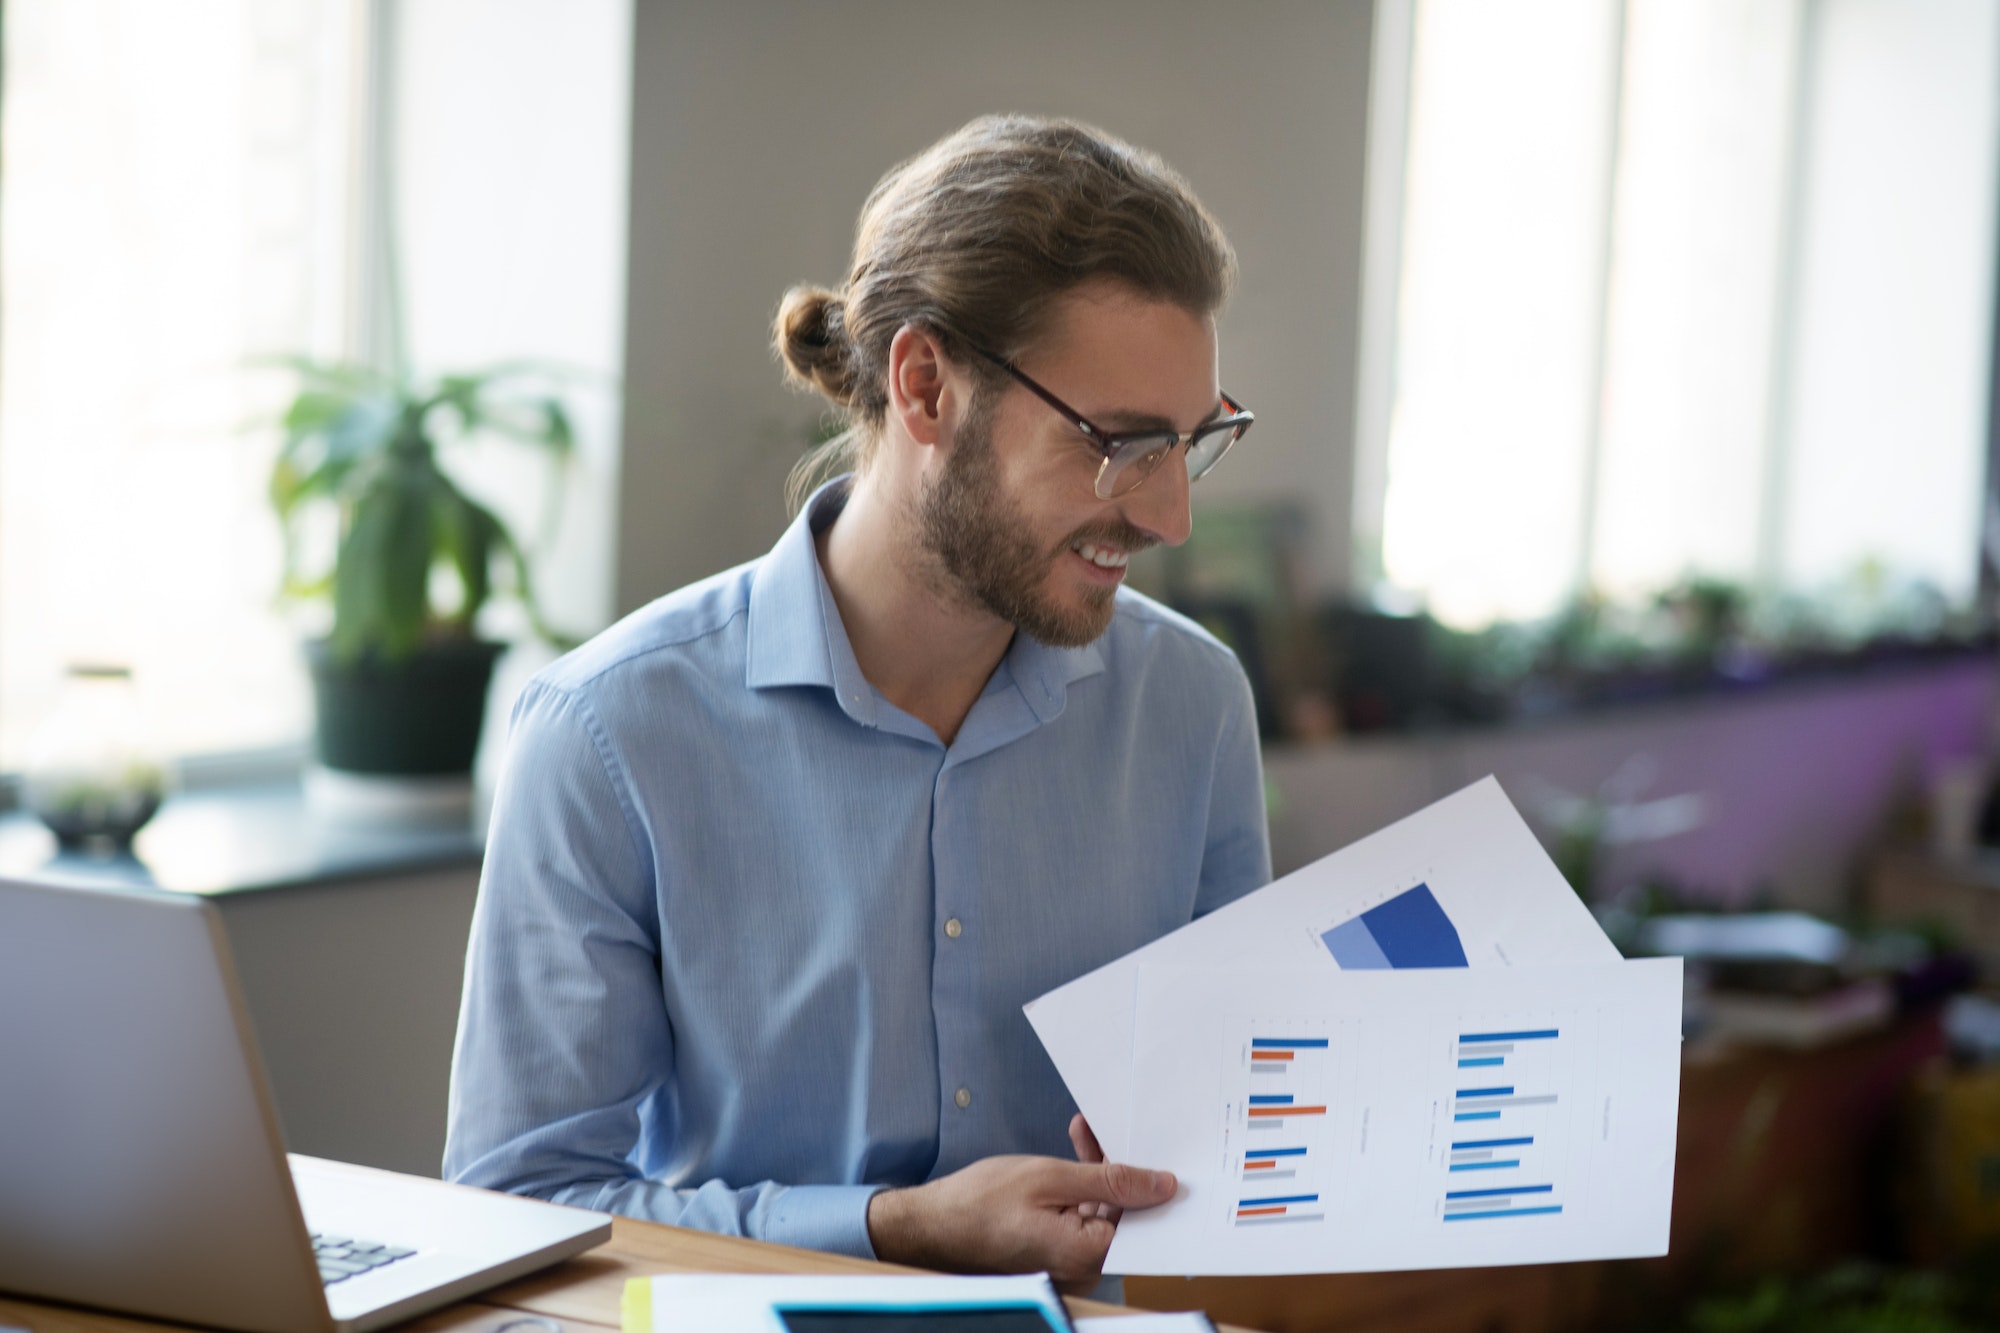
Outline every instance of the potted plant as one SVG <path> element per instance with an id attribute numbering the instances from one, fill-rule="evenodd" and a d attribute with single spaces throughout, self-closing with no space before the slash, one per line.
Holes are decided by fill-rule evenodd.
<path id="1" fill-rule="evenodd" d="M 305 645 L 317 702 L 317 752 L 324 767 L 343 773 L 405 778 L 462 777 L 471 773 L 494 662 L 506 646 L 479 636 L 478 615 L 496 593 L 519 600 L 535 633 L 562 647 L 570 641 L 546 627 L 534 597 L 528 554 L 499 515 L 470 496 L 441 466 L 438 444 L 497 436 L 527 443 L 560 463 L 573 449 L 572 423 L 558 398 L 525 391 L 548 374 L 523 365 L 420 381 L 355 366 L 291 360 L 300 385 L 282 420 L 283 440 L 270 477 L 269 495 L 284 532 L 283 598 L 331 605 L 330 631 Z"/>

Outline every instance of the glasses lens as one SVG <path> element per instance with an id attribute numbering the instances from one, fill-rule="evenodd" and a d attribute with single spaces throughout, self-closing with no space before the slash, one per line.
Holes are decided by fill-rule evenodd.
<path id="1" fill-rule="evenodd" d="M 1129 492 L 1160 466 L 1179 440 L 1174 434 L 1157 434 L 1124 438 L 1106 459 L 1100 471 L 1096 489 L 1100 498 L 1109 499 Z"/>
<path id="2" fill-rule="evenodd" d="M 1187 460 L 1190 481 L 1198 480 L 1219 462 L 1243 431 L 1243 427 L 1239 424 L 1216 428 L 1198 436 L 1190 445 Z"/>

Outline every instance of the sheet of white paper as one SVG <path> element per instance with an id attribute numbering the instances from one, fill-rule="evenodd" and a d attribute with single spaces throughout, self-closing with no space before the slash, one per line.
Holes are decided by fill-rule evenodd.
<path id="1" fill-rule="evenodd" d="M 1215 1325 L 1200 1313 L 1154 1313 L 1141 1315 L 1084 1317 L 1073 1320 L 1077 1333 L 1215 1333 Z"/>
<path id="2" fill-rule="evenodd" d="M 1179 1175 L 1183 1191 L 1168 1205 L 1123 1217 L 1105 1271 L 1147 1274 L 1281 1274 L 1440 1268 L 1661 1255 L 1667 1248 L 1678 1109 L 1682 960 L 1649 959 L 1578 967 L 1359 972 L 1143 969 L 1139 975 L 1133 1078 L 1135 1156 Z"/>
<path id="3" fill-rule="evenodd" d="M 1157 1167 L 1133 1155 L 1128 1094 L 1133 1028 L 1133 979 L 1141 965 L 1284 967 L 1298 965 L 1340 970 L 1336 948 L 1352 963 L 1387 965 L 1366 955 L 1381 946 L 1360 916 L 1377 908 L 1424 908 L 1420 887 L 1449 922 L 1468 965 L 1544 965 L 1618 960 L 1619 956 L 1492 777 L 1488 777 L 1145 947 L 1038 998 L 1024 1007 L 1027 1016 L 1109 1158 Z M 1423 912 L 1406 913 L 1400 938 L 1423 953 Z"/>
<path id="4" fill-rule="evenodd" d="M 851 1307 L 888 1309 L 1013 1303 L 1031 1305 L 1055 1316 L 1050 1327 L 1059 1329 L 1068 1317 L 1045 1273 L 1013 1277 L 722 1274 L 672 1274 L 650 1278 L 650 1331 L 665 1333 L 785 1333 L 775 1308 L 781 1306 Z M 633 1326 L 628 1299 L 624 1333 L 647 1333 Z"/>

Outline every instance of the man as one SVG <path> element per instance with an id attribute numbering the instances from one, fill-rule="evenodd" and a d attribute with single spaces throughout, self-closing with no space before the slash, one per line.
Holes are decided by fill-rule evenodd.
<path id="1" fill-rule="evenodd" d="M 848 412 L 856 471 L 820 489 L 767 557 L 655 601 L 543 672 L 521 697 L 493 817 L 454 1064 L 446 1174 L 456 1180 L 669 1222 L 945 1269 L 1097 1274 L 1120 1211 L 1170 1199 L 1171 1176 L 1105 1162 L 1021 1012 L 1021 1004 L 1267 882 L 1269 860 L 1251 696 L 1234 656 L 1194 625 L 1119 586 L 1132 552 L 1189 536 L 1188 487 L 1250 424 L 1217 383 L 1214 315 L 1234 274 L 1228 243 L 1182 181 L 1157 160 L 1079 125 L 1007 116 L 977 121 L 887 175 L 865 205 L 846 290 L 794 289 L 779 314 L 778 346 L 790 369 Z"/>

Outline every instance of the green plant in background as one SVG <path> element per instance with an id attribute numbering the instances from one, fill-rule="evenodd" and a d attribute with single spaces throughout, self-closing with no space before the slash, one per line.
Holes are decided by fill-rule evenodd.
<path id="1" fill-rule="evenodd" d="M 1742 637 L 1751 597 L 1749 590 L 1741 584 L 1715 578 L 1693 577 L 1658 594 L 1654 606 L 1671 618 L 1674 628 L 1672 655 L 1681 665 L 1693 667 L 1717 665 L 1728 648 Z"/>
<path id="2" fill-rule="evenodd" d="M 501 517 L 466 493 L 440 465 L 438 443 L 498 435 L 533 446 L 560 464 L 575 447 L 571 423 L 560 399 L 523 388 L 550 378 L 547 370 L 521 364 L 418 382 L 356 366 L 295 359 L 284 362 L 301 384 L 282 420 L 284 439 L 269 480 L 269 497 L 284 530 L 283 597 L 304 601 L 330 601 L 334 616 L 328 644 L 337 660 L 403 660 L 426 645 L 474 639 L 477 615 L 497 590 L 520 601 L 536 634 L 561 648 L 574 641 L 548 628 L 535 601 L 528 554 Z M 308 569 L 309 514 L 327 504 L 339 517 L 334 555 L 326 568 Z M 492 572 L 498 559 L 509 585 L 496 590 Z"/>
<path id="3" fill-rule="evenodd" d="M 1966 1281 L 1963 1274 L 1888 1268 L 1856 1261 L 1803 1279 L 1767 1278 L 1746 1294 L 1703 1299 L 1690 1310 L 1686 1326 L 1690 1333 L 1968 1333 L 1991 1328 L 1991 1294 Z"/>

